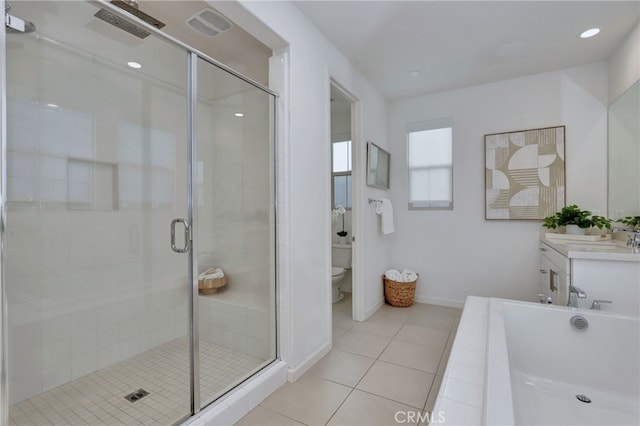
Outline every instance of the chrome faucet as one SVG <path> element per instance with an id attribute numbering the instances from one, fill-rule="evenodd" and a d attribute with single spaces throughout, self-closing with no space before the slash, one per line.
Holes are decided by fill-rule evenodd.
<path id="1" fill-rule="evenodd" d="M 569 288 L 569 295 L 568 302 L 567 306 L 572 307 L 578 307 L 578 299 L 586 299 L 587 295 L 584 291 L 579 288 L 572 285 L 570 285 Z M 575 295 L 575 297 L 571 296 Z"/>
<path id="2" fill-rule="evenodd" d="M 545 294 L 540 293 L 537 295 L 541 304 L 553 304 L 553 300 L 552 296 Z"/>

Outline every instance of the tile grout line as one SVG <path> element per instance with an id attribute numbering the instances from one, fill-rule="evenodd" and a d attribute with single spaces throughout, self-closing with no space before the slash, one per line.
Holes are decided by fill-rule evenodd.
<path id="1" fill-rule="evenodd" d="M 395 337 L 406 323 L 409 317 L 406 318 L 398 330 L 380 352 L 374 360 L 374 361 L 367 369 L 364 373 L 351 389 L 350 391 L 334 411 L 325 424 L 325 426 L 327 425 L 340 409 L 355 390 L 362 380 L 368 373 L 372 369 L 376 362 L 380 360 L 380 357 L 388 347 L 391 343 Z M 377 337 L 382 337 L 381 335 Z M 375 396 L 382 397 L 377 395 Z"/>
<path id="2" fill-rule="evenodd" d="M 453 319 L 446 329 L 435 328 L 433 329 L 439 330 L 448 331 L 448 336 L 443 347 L 439 349 L 441 352 L 435 373 L 433 373 L 383 360 L 380 359 L 384 353 L 394 341 L 406 342 L 397 338 L 401 330 L 408 324 L 415 312 L 411 312 L 402 322 L 400 326 L 392 336 L 382 336 L 378 334 L 354 330 L 353 322 L 349 328 L 334 326 L 345 330 L 345 334 L 350 331 L 381 337 L 390 339 L 374 359 L 351 351 L 340 349 L 335 349 L 333 343 L 331 349 L 373 360 L 371 364 L 353 386 L 348 385 L 329 379 L 318 377 L 319 379 L 350 388 L 348 393 L 332 413 L 328 420 L 324 424 L 326 425 L 334 419 L 338 411 L 343 407 L 345 403 L 353 394 L 356 389 L 369 395 L 377 397 L 423 411 L 426 411 L 426 406 L 432 391 L 433 393 L 435 383 L 439 375 L 437 374 L 443 362 L 448 342 L 459 320 Z M 433 379 L 431 383 L 424 403 L 422 409 L 406 403 L 389 398 L 364 390 L 357 388 L 364 378 L 378 361 L 417 371 L 432 375 Z M 303 423 L 277 411 L 263 407 L 273 412 L 281 415 L 297 422 Z M 418 344 L 421 346 L 426 346 L 432 349 L 437 349 L 435 347 L 410 341 L 405 341 L 408 343 Z M 429 328 L 433 328 L 427 325 L 423 325 L 418 323 L 417 326 L 423 326 Z M 339 312 L 342 314 L 348 314 L 345 312 Z"/>

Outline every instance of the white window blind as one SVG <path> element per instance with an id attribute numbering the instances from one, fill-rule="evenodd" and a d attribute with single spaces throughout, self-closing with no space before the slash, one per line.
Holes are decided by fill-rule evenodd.
<path id="1" fill-rule="evenodd" d="M 412 123 L 407 126 L 407 143 L 409 182 L 409 209 L 453 209 L 453 175 L 452 171 L 453 149 L 452 137 L 453 133 L 452 119 L 448 118 L 417 123 Z"/>
<path id="2" fill-rule="evenodd" d="M 352 207 L 351 196 L 351 173 L 352 169 L 351 146 L 351 140 L 346 141 L 341 141 L 332 143 L 332 163 L 333 161 L 332 174 L 333 209 L 339 204 L 348 209 Z"/>

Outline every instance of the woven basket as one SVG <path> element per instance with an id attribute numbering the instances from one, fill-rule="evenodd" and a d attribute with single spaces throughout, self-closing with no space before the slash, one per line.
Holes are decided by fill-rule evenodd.
<path id="1" fill-rule="evenodd" d="M 383 275 L 382 277 L 384 284 L 384 293 L 386 302 L 395 307 L 406 307 L 411 306 L 414 302 L 415 292 L 417 279 L 411 282 L 399 282 L 388 279 Z"/>

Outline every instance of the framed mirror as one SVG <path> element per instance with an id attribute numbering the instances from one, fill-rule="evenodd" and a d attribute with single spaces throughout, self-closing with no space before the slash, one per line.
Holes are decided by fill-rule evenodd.
<path id="1" fill-rule="evenodd" d="M 367 185 L 373 187 L 387 190 L 390 188 L 389 177 L 390 154 L 372 142 L 367 142 Z"/>
<path id="2" fill-rule="evenodd" d="M 636 216 L 640 214 L 640 81 L 637 81 L 629 88 L 614 102 L 609 106 L 608 123 L 608 216 L 615 220 L 628 216 Z"/>

